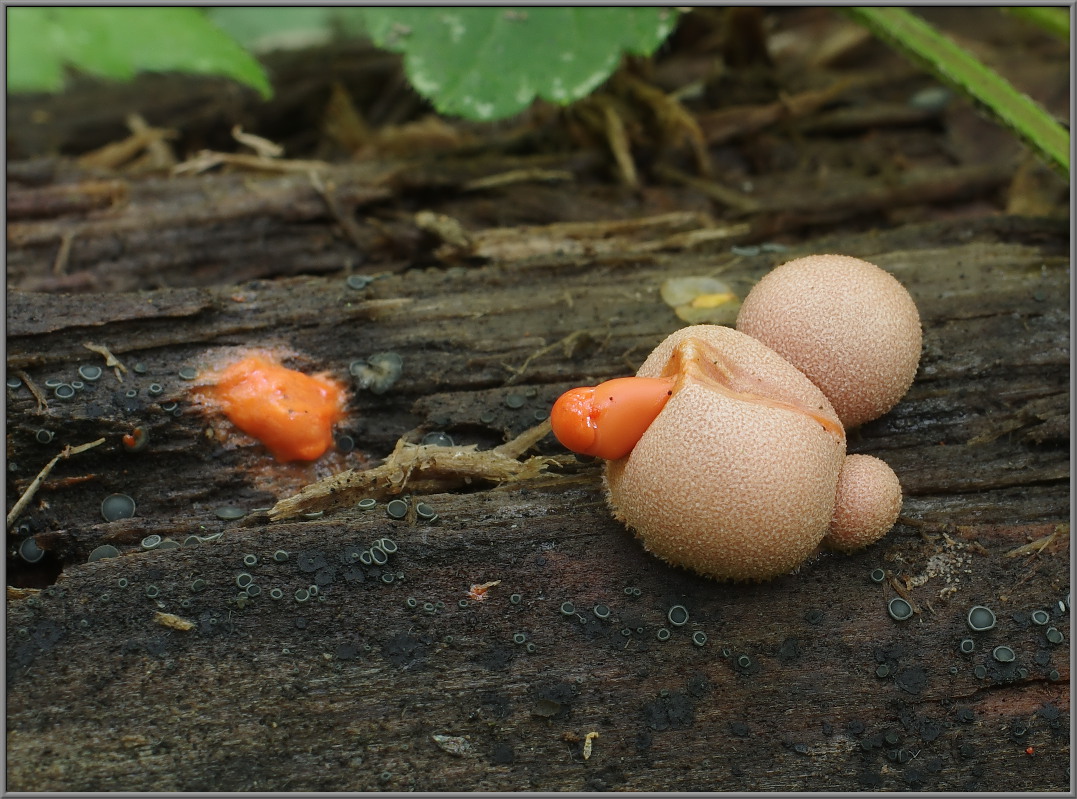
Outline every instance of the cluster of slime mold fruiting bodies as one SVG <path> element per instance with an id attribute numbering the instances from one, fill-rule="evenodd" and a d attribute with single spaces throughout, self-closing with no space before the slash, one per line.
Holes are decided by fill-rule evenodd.
<path id="1" fill-rule="evenodd" d="M 845 256 L 813 256 L 783 265 L 764 278 L 744 301 L 736 329 L 710 325 L 689 326 L 668 336 L 647 358 L 636 375 L 565 393 L 550 414 L 554 432 L 568 449 L 607 458 L 605 477 L 613 515 L 635 531 L 650 552 L 669 562 L 718 579 L 767 579 L 793 570 L 821 545 L 849 552 L 877 540 L 893 526 L 901 507 L 901 487 L 895 474 L 882 460 L 864 455 L 846 456 L 845 429 L 882 415 L 897 403 L 912 383 L 922 346 L 919 316 L 909 294 L 892 276 L 870 263 Z"/>

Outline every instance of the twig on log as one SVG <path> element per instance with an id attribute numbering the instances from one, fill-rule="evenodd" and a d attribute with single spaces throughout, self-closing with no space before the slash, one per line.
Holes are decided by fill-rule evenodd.
<path id="1" fill-rule="evenodd" d="M 104 443 L 105 439 L 101 438 L 95 441 L 73 447 L 68 445 L 47 464 L 34 479 L 7 515 L 7 529 L 10 530 L 16 520 L 26 506 L 30 502 L 45 479 L 59 461 L 97 446 Z"/>
<path id="2" fill-rule="evenodd" d="M 27 387 L 38 402 L 38 413 L 47 409 L 47 400 L 43 393 L 24 370 L 18 370 L 16 373 L 19 378 L 23 380 Z"/>
<path id="3" fill-rule="evenodd" d="M 367 470 L 348 470 L 304 487 L 299 493 L 278 502 L 268 513 L 271 520 L 282 520 L 296 517 L 304 513 L 328 510 L 353 504 L 364 497 L 382 497 L 399 494 L 408 486 L 417 494 L 448 490 L 477 481 L 497 483 L 520 480 L 536 476 L 544 470 L 550 459 L 538 456 L 519 461 L 521 455 L 551 431 L 548 420 L 521 433 L 514 439 L 491 450 L 478 451 L 475 445 L 459 446 L 415 445 L 401 439 L 383 464 Z"/>
<path id="4" fill-rule="evenodd" d="M 127 369 L 110 351 L 105 345 L 98 345 L 91 342 L 84 342 L 83 346 L 87 349 L 103 356 L 106 360 L 106 366 L 113 368 L 118 381 L 122 383 L 123 381 L 122 373 L 126 373 Z"/>

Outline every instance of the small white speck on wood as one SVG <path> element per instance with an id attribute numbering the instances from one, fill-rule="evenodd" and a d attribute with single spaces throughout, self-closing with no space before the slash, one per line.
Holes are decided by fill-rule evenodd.
<path id="1" fill-rule="evenodd" d="M 438 734 L 433 734 L 431 737 L 437 746 L 448 753 L 458 757 L 467 755 L 471 753 L 473 749 L 472 745 L 465 737 L 459 736 L 450 736 Z"/>

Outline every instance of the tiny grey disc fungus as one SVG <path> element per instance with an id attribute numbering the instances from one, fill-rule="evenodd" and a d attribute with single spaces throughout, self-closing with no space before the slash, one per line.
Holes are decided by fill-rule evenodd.
<path id="1" fill-rule="evenodd" d="M 752 664 L 751 658 L 746 655 L 740 655 L 737 659 L 737 665 L 743 669 L 749 668 Z"/>
<path id="2" fill-rule="evenodd" d="M 55 388 L 63 384 L 63 381 L 56 378 L 49 378 L 44 381 L 45 388 Z"/>
<path id="3" fill-rule="evenodd" d="M 70 385 L 77 391 L 81 391 L 85 388 L 85 384 L 83 381 L 73 380 Z"/>
<path id="4" fill-rule="evenodd" d="M 985 679 L 987 676 L 987 671 L 986 667 L 982 665 L 979 665 L 974 668 L 974 676 L 978 679 Z"/>
<path id="5" fill-rule="evenodd" d="M 281 563 L 286 562 L 289 558 L 289 553 L 284 550 L 278 550 L 274 552 L 273 557 L 274 561 Z"/>
<path id="6" fill-rule="evenodd" d="M 994 628 L 996 623 L 996 617 L 993 611 L 984 606 L 978 605 L 971 608 L 968 613 L 967 622 L 969 628 L 975 632 L 984 632 Z"/>
<path id="7" fill-rule="evenodd" d="M 147 392 L 150 396 L 155 397 L 160 396 L 163 392 L 163 387 L 158 383 L 152 383 L 147 387 Z"/>
<path id="8" fill-rule="evenodd" d="M 45 551 L 38 547 L 33 537 L 30 537 L 23 540 L 19 547 L 19 556 L 26 562 L 32 564 L 37 563 L 45 556 Z"/>
<path id="9" fill-rule="evenodd" d="M 134 372 L 138 374 L 144 374 L 148 372 L 148 369 L 144 363 L 140 362 L 136 362 L 132 367 Z"/>
<path id="10" fill-rule="evenodd" d="M 95 382 L 100 379 L 103 373 L 103 369 L 99 366 L 95 365 L 86 364 L 78 367 L 78 373 L 82 379 L 88 382 Z"/>
<path id="11" fill-rule="evenodd" d="M 668 612 L 667 617 L 670 623 L 674 626 L 680 627 L 687 623 L 689 616 L 687 609 L 681 605 L 674 605 Z"/>
<path id="12" fill-rule="evenodd" d="M 519 409 L 525 404 L 526 400 L 521 394 L 511 393 L 506 396 L 504 400 L 504 405 L 510 409 Z"/>
<path id="13" fill-rule="evenodd" d="M 198 371 L 195 367 L 189 366 L 185 366 L 178 371 L 178 375 L 183 381 L 192 381 L 198 378 Z"/>
<path id="14" fill-rule="evenodd" d="M 909 619 L 913 614 L 913 609 L 909 602 L 899 597 L 890 600 L 888 604 L 888 611 L 890 616 L 897 621 L 904 621 Z"/>
<path id="15" fill-rule="evenodd" d="M 373 282 L 374 278 L 370 276 L 361 274 L 352 274 L 347 277 L 345 281 L 348 288 L 355 290 L 361 290 L 366 288 L 369 284 Z"/>
<path id="16" fill-rule="evenodd" d="M 252 584 L 254 578 L 249 573 L 241 572 L 235 578 L 236 585 L 240 588 L 245 588 Z"/>
<path id="17" fill-rule="evenodd" d="M 598 604 L 593 607 L 593 612 L 596 617 L 600 619 L 607 619 L 610 615 L 610 611 L 609 607 L 603 604 Z"/>
<path id="18" fill-rule="evenodd" d="M 353 361 L 349 367 L 349 372 L 356 378 L 356 383 L 360 389 L 366 389 L 375 394 L 382 394 L 387 392 L 399 378 L 402 372 L 403 361 L 400 355 L 391 352 L 372 354 L 366 361 L 360 360 Z"/>
<path id="19" fill-rule="evenodd" d="M 386 507 L 387 514 L 390 518 L 398 520 L 402 519 L 407 515 L 408 505 L 405 501 L 398 499 L 394 499 L 389 502 Z"/>
<path id="20" fill-rule="evenodd" d="M 395 542 L 390 538 L 384 537 L 377 540 L 373 545 L 378 547 L 388 554 L 392 554 L 398 551 L 398 548 Z"/>
<path id="21" fill-rule="evenodd" d="M 371 559 L 374 564 L 379 566 L 387 564 L 388 559 L 388 555 L 379 547 L 375 545 L 371 547 L 370 552 Z"/>
<path id="22" fill-rule="evenodd" d="M 671 631 L 667 628 L 663 627 L 658 629 L 656 636 L 659 641 L 664 641 L 668 640 L 671 636 Z"/>
<path id="23" fill-rule="evenodd" d="M 172 539 L 167 538 L 163 539 L 157 548 L 158 551 L 165 550 L 175 549 L 180 547 L 179 543 Z"/>
<path id="24" fill-rule="evenodd" d="M 970 638 L 965 638 L 960 643 L 960 651 L 965 654 L 971 654 L 975 649 L 975 644 L 974 640 Z"/>
<path id="25" fill-rule="evenodd" d="M 435 510 L 425 502 L 419 502 L 416 506 L 416 514 L 418 518 L 428 521 L 434 519 L 437 515 Z"/>
<path id="26" fill-rule="evenodd" d="M 54 388 L 54 395 L 60 399 L 69 399 L 75 396 L 76 391 L 73 386 L 65 383 L 62 383 Z"/>
<path id="27" fill-rule="evenodd" d="M 877 583 L 881 583 L 885 578 L 885 571 L 880 568 L 875 568 L 870 574 L 870 578 L 873 582 Z"/>
<path id="28" fill-rule="evenodd" d="M 481 413 L 479 417 L 479 421 L 484 424 L 491 424 L 495 420 L 496 416 L 492 411 L 486 410 Z"/>
<path id="29" fill-rule="evenodd" d="M 246 587 L 247 596 L 253 598 L 259 596 L 261 593 L 261 587 L 256 584 L 252 583 Z"/>
<path id="30" fill-rule="evenodd" d="M 141 540 L 141 547 L 145 550 L 152 550 L 157 548 L 161 543 L 162 539 L 160 535 L 156 534 L 152 534 L 147 536 Z"/>
<path id="31" fill-rule="evenodd" d="M 9 389 L 19 389 L 22 385 L 22 380 L 17 377 L 11 377 L 7 379 L 6 384 Z"/>
<path id="32" fill-rule="evenodd" d="M 886 664 L 882 664 L 877 667 L 876 672 L 877 677 L 881 678 L 885 678 L 889 675 L 890 671 L 890 667 Z"/>
<path id="33" fill-rule="evenodd" d="M 244 564 L 249 567 L 257 566 L 258 562 L 258 556 L 252 553 L 249 553 L 244 555 L 242 560 Z"/>
<path id="34" fill-rule="evenodd" d="M 1032 611 L 1031 618 L 1034 624 L 1042 626 L 1047 624 L 1050 619 L 1049 614 L 1042 610 Z"/>
<path id="35" fill-rule="evenodd" d="M 274 588 L 270 590 L 269 595 L 271 599 L 278 600 L 282 599 L 285 593 L 279 588 Z"/>
<path id="36" fill-rule="evenodd" d="M 454 441 L 447 433 L 439 431 L 432 431 L 423 436 L 420 442 L 423 445 L 429 445 L 443 447 L 450 447 L 454 446 Z"/>
<path id="37" fill-rule="evenodd" d="M 707 639 L 706 634 L 701 631 L 695 631 L 692 636 L 692 640 L 695 645 L 702 647 L 706 643 Z"/>
<path id="38" fill-rule="evenodd" d="M 1049 642 L 1056 645 L 1061 643 L 1064 639 L 1064 634 L 1054 627 L 1049 627 L 1046 632 L 1046 637 Z"/>
<path id="39" fill-rule="evenodd" d="M 138 388 L 133 388 L 125 391 L 125 396 L 130 399 L 132 399 L 138 396 Z"/>
<path id="40" fill-rule="evenodd" d="M 520 645 L 524 644 L 527 639 L 525 634 L 521 632 L 518 632 L 513 635 L 513 640 L 515 644 Z"/>
<path id="41" fill-rule="evenodd" d="M 537 645 L 533 642 L 527 642 L 525 648 L 528 653 L 533 653 L 537 651 Z"/>
<path id="42" fill-rule="evenodd" d="M 997 662 L 1004 663 L 1009 663 L 1014 661 L 1016 656 L 1014 650 L 1008 646 L 1001 645 L 994 648 L 992 655 Z"/>
<path id="43" fill-rule="evenodd" d="M 106 522 L 110 522 L 133 517 L 136 509 L 136 502 L 130 497 L 123 494 L 111 494 L 102 501 L 101 508 L 101 513 Z"/>
<path id="44" fill-rule="evenodd" d="M 368 510 L 373 508 L 376 506 L 377 502 L 374 498 L 364 498 L 357 503 L 357 508 L 364 510 Z"/>
<path id="45" fill-rule="evenodd" d="M 54 433 L 46 429 L 39 429 L 35 434 L 35 438 L 38 443 L 45 444 L 50 443 L 54 438 Z"/>
<path id="46" fill-rule="evenodd" d="M 347 453 L 353 451 L 355 446 L 355 442 L 353 438 L 346 434 L 339 434 L 334 437 L 334 444 L 337 450 L 342 453 Z"/>
<path id="47" fill-rule="evenodd" d="M 571 616 L 575 614 L 575 607 L 573 603 L 567 601 L 562 603 L 560 607 L 560 611 L 563 615 L 567 616 Z"/>
<path id="48" fill-rule="evenodd" d="M 393 582 L 395 578 L 393 572 L 386 571 L 381 574 L 381 578 L 382 582 L 388 584 Z"/>
<path id="49" fill-rule="evenodd" d="M 214 512 L 218 519 L 229 521 L 241 519 L 246 515 L 246 511 L 238 507 L 229 505 L 225 505 L 216 508 Z"/>

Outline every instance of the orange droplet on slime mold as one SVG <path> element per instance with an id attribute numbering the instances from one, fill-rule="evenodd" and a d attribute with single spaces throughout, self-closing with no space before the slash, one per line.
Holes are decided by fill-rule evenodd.
<path id="1" fill-rule="evenodd" d="M 551 423 L 554 434 L 565 447 L 574 452 L 614 460 L 628 455 L 650 425 L 662 410 L 672 393 L 674 378 L 625 377 L 607 381 L 596 386 L 575 388 L 562 395 L 555 403 L 551 411 Z"/>
<path id="2" fill-rule="evenodd" d="M 206 395 L 217 403 L 232 423 L 242 431 L 262 442 L 278 461 L 316 460 L 333 445 L 332 426 L 344 417 L 345 389 L 329 377 L 313 376 L 289 369 L 264 356 L 251 355 L 229 366 L 218 374 L 214 384 L 203 388 Z"/>

